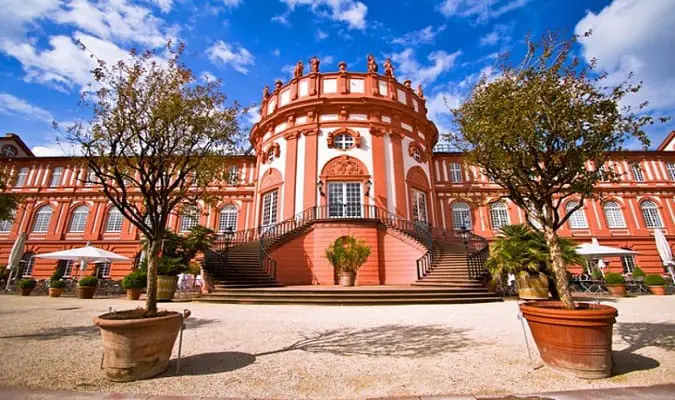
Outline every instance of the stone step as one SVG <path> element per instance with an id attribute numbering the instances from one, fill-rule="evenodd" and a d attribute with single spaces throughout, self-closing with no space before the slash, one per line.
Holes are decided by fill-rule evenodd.
<path id="1" fill-rule="evenodd" d="M 503 301 L 498 297 L 485 296 L 463 297 L 456 297 L 452 296 L 448 297 L 430 298 L 411 298 L 405 297 L 393 299 L 367 298 L 345 298 L 341 297 L 321 298 L 288 298 L 235 296 L 212 296 L 208 295 L 197 298 L 197 301 L 204 302 L 223 303 L 246 304 L 280 304 L 335 305 L 398 305 L 421 304 L 465 304 Z"/>

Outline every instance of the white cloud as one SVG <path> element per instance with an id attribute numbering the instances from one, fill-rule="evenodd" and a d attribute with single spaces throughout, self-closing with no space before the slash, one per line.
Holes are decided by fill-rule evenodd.
<path id="1" fill-rule="evenodd" d="M 324 40 L 324 39 L 328 38 L 329 34 L 325 32 L 320 29 L 317 29 L 315 36 L 318 41 Z"/>
<path id="2" fill-rule="evenodd" d="M 496 45 L 500 43 L 507 43 L 511 41 L 511 33 L 513 29 L 513 25 L 498 24 L 494 26 L 492 31 L 484 35 L 480 40 L 480 46 L 492 46 Z"/>
<path id="3" fill-rule="evenodd" d="M 457 91 L 444 88 L 442 90 L 435 92 L 432 96 L 427 98 L 426 104 L 428 112 L 428 118 L 435 123 L 441 135 L 450 132 L 452 129 L 452 118 L 451 109 L 458 108 L 462 101 L 462 95 Z"/>
<path id="4" fill-rule="evenodd" d="M 493 31 L 481 37 L 480 41 L 480 45 L 483 46 L 492 46 L 498 43 L 499 39 L 499 35 L 497 32 Z"/>
<path id="5" fill-rule="evenodd" d="M 0 6 L 2 10 L 0 13 L 0 47 L 2 42 L 19 40 L 23 39 L 27 31 L 33 29 L 39 20 L 44 19 L 52 12 L 59 7 L 59 4 L 51 0 L 0 0 Z"/>
<path id="6" fill-rule="evenodd" d="M 406 33 L 401 37 L 396 38 L 392 40 L 393 43 L 408 46 L 413 46 L 417 45 L 422 44 L 432 43 L 437 35 L 442 32 L 446 29 L 446 25 L 441 25 L 438 29 L 434 30 L 432 26 L 430 25 L 422 29 Z"/>
<path id="7" fill-rule="evenodd" d="M 293 64 L 288 64 L 281 67 L 281 72 L 283 72 L 286 77 L 290 77 L 289 78 L 294 76 L 295 66 L 297 65 Z"/>
<path id="8" fill-rule="evenodd" d="M 328 56 L 323 56 L 321 59 L 321 63 L 325 64 L 323 65 L 328 65 L 332 66 L 335 62 L 335 60 L 334 56 L 330 55 L 326 55 Z"/>
<path id="9" fill-rule="evenodd" d="M 0 113 L 12 116 L 15 115 L 21 115 L 28 119 L 36 120 L 50 124 L 54 121 L 54 119 L 51 113 L 39 107 L 30 104 L 24 100 L 7 93 L 0 93 Z"/>
<path id="10" fill-rule="evenodd" d="M 476 21 L 483 22 L 524 6 L 530 1 L 528 0 L 445 0 L 438 6 L 441 12 L 445 17 L 458 16 L 464 18 L 476 18 Z"/>
<path id="11" fill-rule="evenodd" d="M 397 73 L 399 75 L 399 80 L 410 79 L 415 85 L 419 83 L 425 85 L 432 83 L 443 73 L 449 70 L 455 63 L 456 59 L 460 56 L 462 52 L 458 50 L 450 54 L 442 50 L 429 53 L 427 59 L 431 62 L 426 67 L 416 60 L 414 56 L 414 50 L 410 48 L 406 48 L 400 53 L 393 54 L 391 57 L 393 62 L 398 64 Z"/>
<path id="12" fill-rule="evenodd" d="M 145 0 L 148 2 L 157 6 L 163 13 L 167 13 L 171 11 L 173 4 L 173 0 Z"/>
<path id="13" fill-rule="evenodd" d="M 368 8 L 365 4 L 359 1 L 351 0 L 279 0 L 287 5 L 288 9 L 284 14 L 271 18 L 275 21 L 289 26 L 288 16 L 298 7 L 303 6 L 308 6 L 316 14 L 334 21 L 343 22 L 351 29 L 364 30 L 366 23 L 366 16 Z"/>
<path id="14" fill-rule="evenodd" d="M 273 50 L 272 53 L 274 56 L 279 57 L 281 54 L 280 49 L 277 48 Z"/>
<path id="15" fill-rule="evenodd" d="M 226 6 L 232 8 L 236 7 L 242 4 L 243 2 L 243 0 L 221 0 L 224 4 Z"/>
<path id="16" fill-rule="evenodd" d="M 207 54 L 210 60 L 215 63 L 219 63 L 230 66 L 237 71 L 243 74 L 248 74 L 248 66 L 253 66 L 255 63 L 255 57 L 245 48 L 238 45 L 232 45 L 222 41 L 218 41 L 207 50 Z"/>
<path id="17" fill-rule="evenodd" d="M 200 79 L 205 82 L 213 82 L 217 80 L 217 77 L 210 72 L 209 71 L 205 71 L 200 74 Z"/>
<path id="18" fill-rule="evenodd" d="M 78 146 L 72 143 L 63 143 L 58 141 L 51 143 L 46 143 L 32 147 L 31 151 L 38 157 L 46 157 L 69 156 L 75 156 L 83 154 L 80 146 Z"/>
<path id="19" fill-rule="evenodd" d="M 260 107 L 258 106 L 253 106 L 248 109 L 248 112 L 244 113 L 243 115 L 245 118 L 245 122 L 250 125 L 253 125 L 259 121 L 260 121 L 261 117 L 260 112 Z"/>
<path id="20" fill-rule="evenodd" d="M 592 28 L 592 36 L 581 39 L 582 53 L 586 60 L 597 59 L 597 69 L 608 74 L 607 83 L 616 84 L 627 78 L 630 72 L 635 73 L 635 79 L 643 81 L 644 85 L 639 93 L 626 98 L 627 104 L 636 105 L 645 100 L 650 101 L 649 108 L 653 110 L 659 109 L 664 110 L 675 109 L 675 75 L 672 70 L 675 62 L 675 1 L 667 0 L 634 1 L 626 0 L 615 0 L 596 14 L 590 12 L 576 25 L 575 32 L 580 35 Z"/>

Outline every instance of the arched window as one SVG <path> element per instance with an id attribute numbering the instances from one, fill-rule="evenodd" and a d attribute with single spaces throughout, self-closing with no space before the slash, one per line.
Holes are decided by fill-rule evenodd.
<path id="1" fill-rule="evenodd" d="M 603 208 L 607 223 L 609 228 L 626 228 L 626 224 L 620 207 L 618 203 L 613 201 L 608 201 L 603 204 Z"/>
<path id="2" fill-rule="evenodd" d="M 76 208 L 73 212 L 69 228 L 69 232 L 84 232 L 88 216 L 89 210 L 87 206 L 82 205 Z"/>
<path id="3" fill-rule="evenodd" d="M 234 231 L 236 231 L 237 227 L 238 211 L 235 205 L 226 205 L 220 210 L 219 225 L 218 231 L 223 232 L 230 228 Z"/>
<path id="4" fill-rule="evenodd" d="M 120 211 L 115 206 L 109 209 L 105 232 L 120 232 L 122 227 L 123 217 Z"/>
<path id="5" fill-rule="evenodd" d="M 492 228 L 496 230 L 501 228 L 509 224 L 508 210 L 505 204 L 501 202 L 497 202 L 490 205 L 490 213 Z"/>
<path id="6" fill-rule="evenodd" d="M 20 261 L 20 269 L 22 277 L 28 276 L 32 276 L 33 269 L 35 264 L 35 253 L 31 252 L 25 252 Z"/>
<path id="7" fill-rule="evenodd" d="M 463 202 L 457 202 L 452 205 L 452 209 L 453 229 L 457 230 L 466 229 L 471 229 L 472 224 L 471 221 L 471 213 L 470 208 L 468 204 Z"/>
<path id="8" fill-rule="evenodd" d="M 640 205 L 644 221 L 647 228 L 661 228 L 663 227 L 661 219 L 659 214 L 657 205 L 651 200 L 645 200 Z"/>
<path id="9" fill-rule="evenodd" d="M 569 201 L 566 205 L 566 212 L 568 213 L 572 212 L 572 213 L 568 220 L 569 225 L 570 229 L 583 229 L 588 228 L 588 224 L 584 210 L 581 208 L 573 212 L 571 211 L 580 204 L 576 201 Z"/>
<path id="10" fill-rule="evenodd" d="M 183 211 L 181 216 L 180 225 L 180 231 L 185 232 L 190 231 L 194 227 L 198 225 L 199 219 L 199 210 L 195 207 L 186 207 Z"/>
<path id="11" fill-rule="evenodd" d="M 50 206 L 43 206 L 36 212 L 34 221 L 33 226 L 32 232 L 42 233 L 47 232 L 49 227 L 53 211 Z"/>

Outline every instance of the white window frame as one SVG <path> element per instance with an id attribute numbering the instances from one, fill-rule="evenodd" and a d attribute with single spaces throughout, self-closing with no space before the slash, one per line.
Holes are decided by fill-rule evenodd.
<path id="1" fill-rule="evenodd" d="M 33 224 L 31 231 L 35 233 L 44 233 L 48 232 L 49 226 L 53 215 L 53 211 L 52 206 L 46 205 L 41 207 L 35 212 Z"/>
<path id="2" fill-rule="evenodd" d="M 27 167 L 23 167 L 18 170 L 18 171 L 14 187 L 19 188 L 25 187 L 30 170 L 31 169 Z"/>
<path id="3" fill-rule="evenodd" d="M 63 262 L 63 277 L 71 277 L 73 268 L 74 262 L 73 260 L 59 260 L 59 264 Z"/>
<path id="4" fill-rule="evenodd" d="M 448 168 L 449 175 L 450 177 L 450 181 L 453 183 L 463 183 L 464 179 L 463 178 L 462 171 L 462 164 L 460 163 L 454 162 L 450 162 Z"/>
<path id="5" fill-rule="evenodd" d="M 626 224 L 625 219 L 622 212 L 621 207 L 616 201 L 608 201 L 603 204 L 603 212 L 609 229 L 619 229 L 626 228 Z"/>
<path id="6" fill-rule="evenodd" d="M 22 261 L 23 261 L 22 265 L 20 265 L 21 271 L 21 277 L 31 277 L 35 264 L 36 260 L 35 253 L 33 252 L 27 252 L 22 255 L 21 260 Z M 25 260 L 27 254 L 31 254 L 31 257 L 27 260 Z"/>
<path id="7" fill-rule="evenodd" d="M 111 207 L 108 212 L 106 221 L 106 225 L 105 232 L 121 232 L 124 218 L 120 210 L 115 207 Z"/>
<path id="8" fill-rule="evenodd" d="M 491 225 L 493 230 L 498 230 L 505 226 L 510 224 L 508 209 L 505 203 L 501 202 L 497 202 L 490 205 L 490 219 Z"/>
<path id="9" fill-rule="evenodd" d="M 456 202 L 451 205 L 452 221 L 454 230 L 460 230 L 463 228 L 471 230 L 472 225 L 471 208 L 468 203 L 464 202 Z"/>
<path id="10" fill-rule="evenodd" d="M 6 220 L 0 220 L 0 233 L 6 233 L 11 232 L 12 227 L 13 227 L 14 220 L 16 217 L 16 210 L 12 210 L 10 218 Z"/>
<path id="11" fill-rule="evenodd" d="M 335 218 L 358 218 L 362 216 L 362 206 L 364 203 L 362 182 L 354 181 L 333 181 L 327 183 L 328 205 L 328 216 Z M 334 190 L 334 188 L 339 188 L 339 191 Z M 337 200 L 334 196 L 338 196 Z"/>
<path id="12" fill-rule="evenodd" d="M 70 221 L 68 232 L 75 233 L 81 233 L 85 231 L 87 221 L 89 214 L 89 209 L 86 205 L 81 205 L 73 210 Z"/>
<path id="13" fill-rule="evenodd" d="M 237 230 L 238 210 L 236 206 L 231 204 L 223 206 L 220 210 L 218 230 L 222 232 L 231 227 L 233 232 Z"/>
<path id="14" fill-rule="evenodd" d="M 239 168 L 237 165 L 233 165 L 228 168 L 227 173 L 227 183 L 230 185 L 235 185 L 239 183 L 240 179 L 240 173 Z"/>
<path id="15" fill-rule="evenodd" d="M 633 179 L 637 182 L 645 182 L 644 174 L 642 169 L 639 163 L 633 163 L 631 166 L 631 170 L 633 177 Z"/>
<path id="16" fill-rule="evenodd" d="M 101 263 L 97 263 L 94 265 L 98 266 L 98 278 L 110 278 L 111 267 L 111 263 L 107 262 L 103 262 Z"/>
<path id="17" fill-rule="evenodd" d="M 666 165 L 670 180 L 673 181 L 675 181 L 675 162 L 667 162 Z"/>
<path id="18" fill-rule="evenodd" d="M 643 221 L 648 229 L 663 228 L 663 221 L 658 210 L 658 206 L 654 201 L 650 200 L 645 200 L 640 203 L 640 207 L 643 218 Z"/>
<path id="19" fill-rule="evenodd" d="M 570 229 L 588 229 L 588 221 L 583 207 L 582 207 L 572 213 L 568 220 L 568 225 Z M 565 209 L 567 215 L 571 209 L 577 206 L 579 202 L 575 200 L 571 200 L 567 202 Z"/>
<path id="20" fill-rule="evenodd" d="M 180 224 L 180 232 L 189 232 L 191 229 L 199 224 L 200 210 L 196 207 L 186 207 L 181 211 Z"/>
<path id="21" fill-rule="evenodd" d="M 412 193 L 412 199 L 413 205 L 412 209 L 413 215 L 413 221 L 428 223 L 428 215 L 426 193 L 422 191 L 415 189 L 411 189 Z"/>
<path id="22" fill-rule="evenodd" d="M 90 187 L 94 186 L 95 181 L 97 178 L 93 170 L 91 169 L 87 169 L 87 172 L 85 176 L 85 187 Z"/>
<path id="23" fill-rule="evenodd" d="M 63 173 L 63 167 L 54 167 L 51 174 L 49 187 L 52 188 L 60 186 L 61 184 Z"/>
<path id="24" fill-rule="evenodd" d="M 261 226 L 263 227 L 267 227 L 277 223 L 278 213 L 278 190 L 273 190 L 268 192 L 267 192 L 262 195 Z"/>
<path id="25" fill-rule="evenodd" d="M 333 138 L 333 147 L 340 150 L 347 150 L 354 146 L 355 142 L 353 136 L 347 133 L 340 133 Z"/>
<path id="26" fill-rule="evenodd" d="M 621 262 L 623 270 L 623 273 L 633 273 L 635 266 L 635 260 L 634 255 L 630 255 L 626 256 L 622 256 L 621 258 Z"/>

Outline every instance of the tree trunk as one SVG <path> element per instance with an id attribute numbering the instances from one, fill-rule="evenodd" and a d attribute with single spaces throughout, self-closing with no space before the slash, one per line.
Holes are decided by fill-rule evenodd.
<path id="1" fill-rule="evenodd" d="M 565 267 L 565 263 L 562 256 L 562 252 L 559 243 L 558 236 L 555 230 L 545 225 L 544 231 L 546 242 L 549 248 L 552 262 L 552 267 L 558 294 L 563 305 L 567 309 L 574 309 L 575 306 L 568 285 L 567 271 Z"/>
<path id="2" fill-rule="evenodd" d="M 161 249 L 161 240 L 154 240 L 148 242 L 147 282 L 146 307 L 146 316 L 151 317 L 155 316 L 157 313 L 157 281 L 159 257 Z"/>

